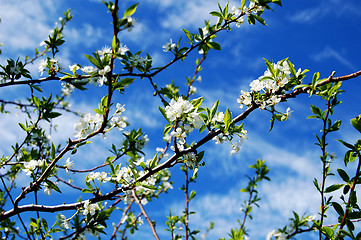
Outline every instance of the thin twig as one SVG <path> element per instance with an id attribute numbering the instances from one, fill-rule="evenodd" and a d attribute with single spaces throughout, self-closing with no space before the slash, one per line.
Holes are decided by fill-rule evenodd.
<path id="1" fill-rule="evenodd" d="M 155 238 L 155 239 L 159 240 L 159 238 L 155 228 L 152 222 L 148 216 L 144 208 L 136 194 L 135 189 L 133 189 L 132 192 L 133 197 L 138 205 L 142 213 L 146 219 L 150 227 Z"/>

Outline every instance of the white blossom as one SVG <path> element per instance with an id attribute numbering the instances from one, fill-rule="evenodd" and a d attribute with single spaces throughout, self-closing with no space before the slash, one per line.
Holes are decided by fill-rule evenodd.
<path id="1" fill-rule="evenodd" d="M 163 47 L 163 51 L 166 52 L 171 51 L 176 48 L 176 44 L 172 42 L 172 39 L 169 40 L 171 41 L 162 46 Z"/>
<path id="2" fill-rule="evenodd" d="M 71 226 L 68 219 L 67 219 L 65 215 L 61 214 L 60 215 L 61 226 L 66 229 L 70 229 L 71 227 Z"/>
<path id="3" fill-rule="evenodd" d="M 102 172 L 100 173 L 99 174 L 97 178 L 98 180 L 99 181 L 103 183 L 105 183 L 111 180 L 111 176 L 110 178 L 106 172 Z"/>
<path id="4" fill-rule="evenodd" d="M 288 119 L 292 111 L 290 111 L 291 109 L 289 106 L 286 110 L 286 113 L 282 115 L 281 120 L 282 121 L 284 121 Z"/>
<path id="5" fill-rule="evenodd" d="M 75 89 L 73 85 L 65 82 L 62 82 L 61 85 L 62 86 L 62 90 L 61 91 L 63 96 L 70 96 L 70 93 L 74 91 L 74 89 Z"/>
<path id="6" fill-rule="evenodd" d="M 85 66 L 80 69 L 80 70 L 84 72 L 82 73 L 90 74 L 92 73 L 97 69 L 92 66 Z"/>
<path id="7" fill-rule="evenodd" d="M 89 214 L 92 216 L 95 214 L 96 210 L 99 210 L 99 206 L 96 204 L 92 204 L 88 201 L 90 200 L 86 200 L 84 203 L 83 207 L 83 211 L 82 212 L 84 216 L 85 214 L 85 216 Z"/>
<path id="8" fill-rule="evenodd" d="M 173 137 L 176 137 L 178 139 L 178 143 L 180 144 L 184 144 L 185 143 L 185 139 L 187 135 L 186 134 L 182 129 L 178 127 L 176 130 L 171 133 L 172 138 Z"/>
<path id="9" fill-rule="evenodd" d="M 193 111 L 193 106 L 189 101 L 185 100 L 181 97 L 176 101 L 173 99 L 171 101 L 168 106 L 166 106 L 165 110 L 167 118 L 171 121 L 173 122 L 174 121 L 182 116 L 182 114 L 190 112 L 192 109 Z"/>
<path id="10" fill-rule="evenodd" d="M 124 46 L 121 44 L 118 50 L 118 54 L 123 55 L 125 55 L 126 52 L 130 50 L 129 49 L 125 44 Z"/>
<path id="11" fill-rule="evenodd" d="M 70 159 L 69 157 L 66 161 L 65 168 L 66 173 L 68 174 L 69 169 L 71 169 L 74 163 L 72 163 L 74 162 L 70 160 Z"/>
<path id="12" fill-rule="evenodd" d="M 69 66 L 70 71 L 74 72 L 75 71 L 80 69 L 79 65 L 78 64 L 74 64 Z"/>
<path id="13" fill-rule="evenodd" d="M 105 80 L 106 80 L 106 76 L 105 76 L 109 71 L 110 73 L 111 69 L 109 65 L 106 65 L 103 69 L 99 70 L 98 69 L 98 73 L 101 77 L 98 79 L 97 83 L 98 81 L 99 86 L 102 86 L 103 85 Z"/>
<path id="14" fill-rule="evenodd" d="M 241 90 L 241 93 L 238 99 L 237 98 L 237 102 L 240 104 L 240 108 L 243 108 L 243 105 L 250 106 L 251 106 L 252 102 L 252 97 L 250 93 L 245 91 Z"/>
<path id="15" fill-rule="evenodd" d="M 217 112 L 211 121 L 212 124 L 221 123 L 225 122 L 224 121 L 224 113 L 222 112 Z"/>
<path id="16" fill-rule="evenodd" d="M 50 186 L 45 182 L 44 186 L 45 186 L 44 190 L 44 194 L 47 195 L 49 195 L 49 197 L 52 193 L 52 189 L 48 187 Z"/>
<path id="17" fill-rule="evenodd" d="M 42 59 L 40 62 L 39 68 L 39 72 L 41 72 L 40 76 L 41 75 L 42 75 L 45 70 L 47 66 L 47 60 Z"/>
<path id="18" fill-rule="evenodd" d="M 101 56 L 102 56 L 106 55 L 111 54 L 112 50 L 109 46 L 104 46 L 101 50 L 97 50 L 97 53 Z"/>
<path id="19" fill-rule="evenodd" d="M 280 102 L 281 98 L 275 95 L 274 95 L 269 99 L 267 100 L 267 104 L 268 106 L 272 106 L 278 104 Z"/>
<path id="20" fill-rule="evenodd" d="M 170 134 L 166 134 L 163 138 L 164 141 L 169 143 L 171 140 L 172 136 Z"/>
<path id="21" fill-rule="evenodd" d="M 89 182 L 93 181 L 99 177 L 100 173 L 98 172 L 92 172 L 88 175 L 88 179 L 87 182 Z"/>
<path id="22" fill-rule="evenodd" d="M 256 91 L 257 92 L 263 90 L 264 86 L 265 87 L 263 82 L 257 79 L 258 80 L 253 80 L 249 86 L 252 88 L 249 90 L 254 91 Z"/>
<path id="23" fill-rule="evenodd" d="M 29 175 L 34 172 L 34 170 L 38 167 L 42 166 L 44 162 L 44 160 L 30 160 L 29 162 L 25 162 L 24 164 L 24 168 L 23 171 L 26 172 L 26 175 Z"/>

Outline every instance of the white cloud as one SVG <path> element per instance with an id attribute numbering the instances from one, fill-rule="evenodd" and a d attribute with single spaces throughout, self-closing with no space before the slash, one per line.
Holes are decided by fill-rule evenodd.
<path id="1" fill-rule="evenodd" d="M 83 45 L 87 47 L 89 47 L 93 46 L 97 43 L 102 39 L 105 38 L 105 34 L 103 29 L 99 27 L 95 27 L 88 23 L 83 23 L 81 26 L 76 28 L 72 27 L 67 28 L 67 26 L 64 30 L 64 34 L 68 43 L 73 45 Z M 71 20 L 75 22 L 76 19 Z"/>
<path id="2" fill-rule="evenodd" d="M 315 61 L 319 62 L 330 59 L 336 60 L 338 62 L 344 65 L 352 70 L 355 70 L 356 68 L 353 63 L 343 56 L 343 54 L 336 50 L 330 47 L 326 46 L 322 51 L 314 55 L 313 58 Z M 330 63 L 330 65 L 336 65 L 331 63 Z"/>
<path id="3" fill-rule="evenodd" d="M 210 15 L 209 16 L 209 12 L 218 10 L 218 1 L 201 0 L 199 1 L 189 1 L 183 0 L 174 2 L 170 1 L 148 0 L 151 4 L 157 4 L 160 8 L 162 12 L 163 10 L 166 14 L 163 20 L 161 20 L 163 27 L 171 29 L 179 29 L 189 27 L 200 27 L 204 25 L 204 20 L 206 19 L 210 20 L 215 18 Z M 227 1 L 219 1 L 222 7 L 224 7 Z M 236 5 L 235 2 L 230 2 L 230 6 Z"/>
<path id="4" fill-rule="evenodd" d="M 340 17 L 346 14 L 351 14 L 349 13 L 360 15 L 360 11 L 357 11 L 358 7 L 355 4 L 355 2 L 348 1 L 333 0 L 331 4 L 330 1 L 319 1 L 317 6 L 312 5 L 312 8 L 301 10 L 297 12 L 288 17 L 291 21 L 303 23 L 313 23 L 313 22 L 323 18 L 328 15 L 332 15 L 332 17 Z"/>
<path id="5" fill-rule="evenodd" d="M 0 11 L 1 21 L 1 26 L 0 30 L 2 37 L 1 41 L 4 43 L 3 53 L 6 54 L 6 49 L 15 49 L 19 50 L 32 49 L 39 46 L 39 43 L 44 40 L 47 36 L 54 23 L 58 19 L 54 15 L 59 6 L 59 2 L 55 1 L 27 0 L 20 2 L 0 0 L 1 7 Z"/>

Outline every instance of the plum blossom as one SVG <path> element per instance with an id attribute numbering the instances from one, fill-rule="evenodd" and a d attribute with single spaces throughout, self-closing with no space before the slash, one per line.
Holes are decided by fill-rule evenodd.
<path id="1" fill-rule="evenodd" d="M 223 134 L 222 135 L 218 135 L 213 138 L 214 141 L 216 141 L 216 144 L 223 144 L 225 140 L 226 141 L 227 140 L 227 136 Z"/>
<path id="2" fill-rule="evenodd" d="M 47 195 L 49 195 L 49 197 L 52 193 L 52 188 L 50 188 L 48 184 L 45 182 L 44 186 L 45 186 L 44 190 L 44 194 Z"/>
<path id="3" fill-rule="evenodd" d="M 197 164 L 197 156 L 192 152 L 188 152 L 188 153 L 183 155 L 184 162 L 188 167 L 195 166 L 193 165 Z"/>
<path id="4" fill-rule="evenodd" d="M 24 164 L 24 168 L 23 171 L 27 173 L 25 174 L 28 175 L 32 174 L 37 167 L 39 167 L 43 166 L 43 165 L 45 161 L 46 160 L 30 160 L 29 162 L 25 162 Z"/>
<path id="5" fill-rule="evenodd" d="M 69 66 L 70 71 L 75 72 L 75 71 L 80 69 L 80 66 L 78 64 L 74 64 Z"/>
<path id="6" fill-rule="evenodd" d="M 193 111 L 193 105 L 188 101 L 183 99 L 183 97 L 180 97 L 176 102 L 173 98 L 171 101 L 168 106 L 166 106 L 165 110 L 167 118 L 171 121 L 173 122 L 174 121 L 182 116 L 182 114 L 190 112 L 192 109 Z"/>
<path id="7" fill-rule="evenodd" d="M 65 168 L 66 173 L 68 174 L 69 169 L 71 169 L 74 164 L 73 161 L 69 160 L 71 159 L 69 157 L 66 161 Z"/>
<path id="8" fill-rule="evenodd" d="M 106 172 L 101 172 L 98 177 L 97 179 L 99 179 L 97 180 L 103 183 L 105 183 L 111 180 L 111 176 L 110 178 Z"/>
<path id="9" fill-rule="evenodd" d="M 287 235 L 284 233 L 274 230 L 273 230 L 267 234 L 266 240 L 271 240 L 272 236 L 276 237 L 277 240 L 285 240 L 287 239 Z"/>
<path id="10" fill-rule="evenodd" d="M 65 82 L 62 82 L 61 85 L 62 86 L 62 90 L 61 91 L 63 96 L 70 96 L 70 93 L 74 91 L 74 89 L 75 89 L 73 85 Z"/>
<path id="11" fill-rule="evenodd" d="M 61 226 L 66 229 L 70 229 L 71 227 L 71 226 L 68 219 L 67 219 L 65 215 L 61 214 L 60 215 Z"/>
<path id="12" fill-rule="evenodd" d="M 132 66 L 144 65 L 149 61 L 150 61 L 150 59 L 141 57 L 139 55 L 135 55 L 135 56 L 129 58 L 130 63 L 131 61 Z"/>
<path id="13" fill-rule="evenodd" d="M 100 56 L 104 56 L 112 53 L 112 49 L 108 46 L 104 46 L 101 50 L 97 50 L 97 52 Z"/>
<path id="14" fill-rule="evenodd" d="M 111 69 L 109 65 L 106 65 L 103 69 L 99 70 L 98 69 L 98 73 L 101 77 L 98 79 L 97 83 L 98 82 L 100 88 L 103 85 L 105 80 L 106 80 L 106 76 L 105 75 L 111 71 Z"/>
<path id="15" fill-rule="evenodd" d="M 119 130 L 123 130 L 127 125 L 125 121 L 124 122 L 124 117 L 120 117 L 119 115 L 116 115 L 112 117 L 111 121 L 111 125 L 118 128 Z"/>
<path id="16" fill-rule="evenodd" d="M 281 98 L 275 95 L 274 94 L 271 98 L 266 101 L 266 102 L 268 106 L 272 106 L 275 105 L 281 101 Z"/>
<path id="17" fill-rule="evenodd" d="M 224 113 L 222 112 L 217 112 L 211 121 L 212 124 L 221 123 L 223 123 L 224 119 Z"/>
<path id="18" fill-rule="evenodd" d="M 169 143 L 171 140 L 172 136 L 170 134 L 166 134 L 163 138 L 164 141 Z"/>
<path id="19" fill-rule="evenodd" d="M 181 144 L 185 144 L 185 139 L 187 135 L 186 134 L 182 129 L 178 127 L 177 129 L 170 134 L 172 137 L 176 137 L 178 139 L 178 143 Z"/>
<path id="20" fill-rule="evenodd" d="M 85 137 L 92 133 L 95 130 L 99 129 L 101 125 L 103 120 L 103 116 L 99 114 L 92 115 L 89 113 L 84 116 L 80 118 L 79 122 L 74 125 L 74 130 L 75 128 L 76 132 L 74 135 L 74 137 L 81 138 Z"/>
<path id="21" fill-rule="evenodd" d="M 96 210 L 99 210 L 99 206 L 96 204 L 91 204 L 89 200 L 86 200 L 84 203 L 83 207 L 83 211 L 82 212 L 84 216 L 85 214 L 85 216 L 89 214 L 92 216 L 94 215 Z"/>
<path id="22" fill-rule="evenodd" d="M 284 121 L 288 119 L 292 111 L 290 111 L 291 109 L 289 106 L 286 110 L 286 113 L 282 115 L 281 120 L 282 121 Z"/>
<path id="23" fill-rule="evenodd" d="M 172 39 L 170 39 L 170 42 L 169 42 L 162 46 L 163 47 L 163 51 L 166 52 L 171 51 L 176 48 L 177 45 L 176 44 L 172 42 Z"/>
<path id="24" fill-rule="evenodd" d="M 42 59 L 40 62 L 39 68 L 39 72 L 41 72 L 40 76 L 42 76 L 42 75 L 46 68 L 48 63 L 47 60 Z"/>
<path id="25" fill-rule="evenodd" d="M 83 67 L 79 70 L 83 71 L 83 73 L 89 74 L 93 73 L 96 69 L 95 67 L 91 66 L 85 66 Z"/>
<path id="26" fill-rule="evenodd" d="M 243 107 L 243 105 L 250 106 L 252 105 L 252 97 L 250 93 L 245 91 L 241 90 L 241 93 L 238 99 L 237 100 L 237 101 L 240 105 L 241 110 Z"/>
<path id="27" fill-rule="evenodd" d="M 252 88 L 249 90 L 258 92 L 262 90 L 263 90 L 265 86 L 264 87 L 264 82 L 257 79 L 258 80 L 253 80 L 249 86 Z"/>
<path id="28" fill-rule="evenodd" d="M 129 51 L 129 48 L 125 45 L 120 44 L 120 46 L 118 50 L 118 54 L 123 55 L 125 55 L 126 52 Z"/>
<path id="29" fill-rule="evenodd" d="M 191 112 L 188 119 L 192 127 L 197 128 L 195 129 L 200 129 L 202 127 L 203 123 L 203 121 L 199 114 L 200 113 L 195 112 Z"/>

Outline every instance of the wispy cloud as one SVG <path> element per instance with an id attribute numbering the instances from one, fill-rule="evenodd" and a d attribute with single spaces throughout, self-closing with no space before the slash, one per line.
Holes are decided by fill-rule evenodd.
<path id="1" fill-rule="evenodd" d="M 179 29 L 189 27 L 199 27 L 204 25 L 204 18 L 209 20 L 213 18 L 209 13 L 214 10 L 218 10 L 218 1 L 201 0 L 199 1 L 189 1 L 183 0 L 174 2 L 174 1 L 148 0 L 151 4 L 155 4 L 159 6 L 161 10 L 165 12 L 164 19 L 161 21 L 164 28 L 173 29 Z M 224 6 L 227 1 L 220 1 L 221 6 Z M 236 1 L 231 1 L 230 6 L 235 5 Z"/>
<path id="2" fill-rule="evenodd" d="M 340 17 L 346 14 L 351 14 L 349 13 L 360 15 L 360 11 L 357 11 L 358 7 L 354 6 L 356 5 L 360 6 L 360 2 L 354 1 L 343 1 L 337 0 L 327 1 L 324 0 L 317 2 L 317 5 L 311 8 L 299 11 L 289 16 L 289 18 L 291 21 L 303 23 L 311 23 L 321 19 L 325 17 L 331 13 L 334 17 Z"/>
<path id="3" fill-rule="evenodd" d="M 315 61 L 320 62 L 326 60 L 336 61 L 341 64 L 347 67 L 351 70 L 353 71 L 356 69 L 355 65 L 351 62 L 340 52 L 330 47 L 326 46 L 322 51 L 316 54 L 312 57 Z M 337 65 L 332 63 L 329 65 Z"/>

